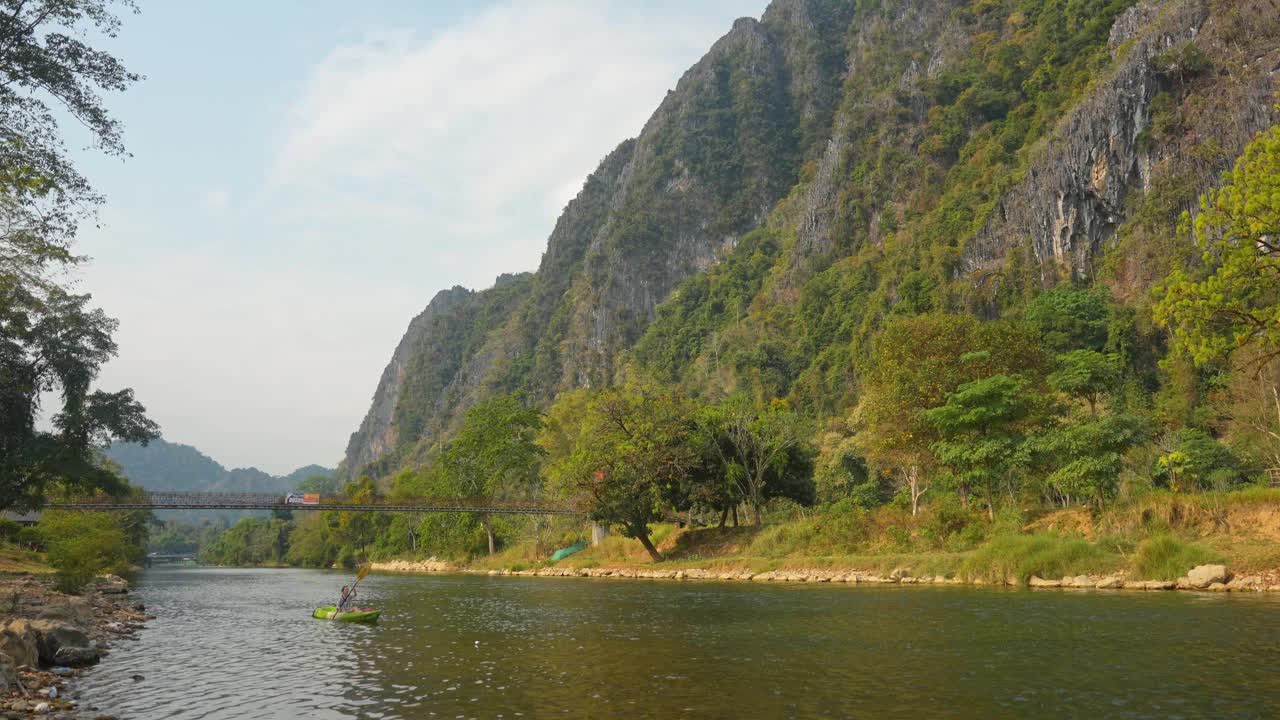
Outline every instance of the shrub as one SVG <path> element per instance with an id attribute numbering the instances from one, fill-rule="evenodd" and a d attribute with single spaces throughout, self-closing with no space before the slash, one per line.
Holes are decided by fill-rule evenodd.
<path id="1" fill-rule="evenodd" d="M 23 526 L 12 520 L 5 518 L 0 518 L 0 540 L 10 542 L 14 541 L 18 538 L 19 534 L 23 528 Z"/>
<path id="2" fill-rule="evenodd" d="M 965 549 L 984 539 L 986 534 L 986 522 L 976 510 L 964 508 L 957 497 L 951 493 L 946 493 L 929 503 L 924 514 L 922 535 L 931 538 L 937 546 Z"/>
<path id="3" fill-rule="evenodd" d="M 122 573 L 127 572 L 134 549 L 122 529 L 116 525 L 112 516 L 95 513 L 73 513 L 49 512 L 44 515 L 37 529 L 48 549 L 48 561 L 56 570 L 56 586 L 62 592 L 77 593 L 95 576 L 104 572 Z"/>
<path id="4" fill-rule="evenodd" d="M 1133 561 L 1134 568 L 1142 578 L 1164 580 L 1173 580 L 1186 574 L 1186 572 L 1197 565 L 1219 560 L 1214 554 L 1204 547 L 1194 543 L 1185 543 L 1170 534 L 1164 533 L 1147 538 L 1138 545 Z"/>
<path id="5" fill-rule="evenodd" d="M 1177 490 L 1208 489 L 1225 489 L 1244 480 L 1240 461 L 1230 448 L 1201 431 L 1194 429 L 1183 429 L 1171 434 L 1166 441 L 1171 450 L 1157 459 L 1152 471 L 1153 481 L 1158 485 Z"/>
<path id="6" fill-rule="evenodd" d="M 1059 578 L 1063 576 L 1113 570 L 1120 564 L 1118 556 L 1110 554 L 1098 546 L 1083 540 L 1047 534 L 1029 535 L 1003 535 L 995 537 L 989 544 L 975 552 L 961 567 L 961 575 L 970 579 L 981 579 L 997 583 L 1012 581 L 1025 585 L 1032 575 L 1048 578 Z"/>
<path id="7" fill-rule="evenodd" d="M 16 536 L 16 541 L 21 547 L 31 550 L 41 550 L 44 546 L 44 539 L 40 532 L 36 527 L 30 526 L 24 526 L 18 532 Z"/>

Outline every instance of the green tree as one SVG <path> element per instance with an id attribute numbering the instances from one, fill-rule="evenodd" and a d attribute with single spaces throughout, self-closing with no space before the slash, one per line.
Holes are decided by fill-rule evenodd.
<path id="1" fill-rule="evenodd" d="M 51 286 L 48 270 L 82 261 L 71 249 L 78 225 L 103 201 L 69 159 L 59 130 L 59 117 L 69 117 L 90 132 L 97 148 L 112 156 L 125 155 L 120 124 L 103 107 L 100 92 L 121 92 L 140 78 L 113 56 L 86 43 L 90 36 L 114 38 L 120 26 L 109 0 L 7 0 L 0 9 L 0 70 L 6 80 L 0 87 L 0 285 L 23 287 L 34 293 Z M 132 3 L 121 2 L 123 9 L 134 11 Z"/>
<path id="2" fill-rule="evenodd" d="M 114 441 L 146 442 L 159 436 L 157 425 L 145 417 L 145 410 L 128 388 L 114 393 L 90 389 L 104 362 L 117 353 L 111 334 L 116 324 L 99 310 L 87 309 L 88 296 L 73 296 L 53 289 L 43 302 L 18 287 L 0 285 L 0 508 L 37 506 L 53 482 L 69 488 L 123 492 L 126 486 L 117 474 L 102 464 L 97 451 Z M 36 426 L 43 396 L 58 392 L 62 403 L 48 430 Z"/>
<path id="3" fill-rule="evenodd" d="M 1113 391 L 1119 380 L 1120 373 L 1114 356 L 1105 355 L 1093 350 L 1081 349 L 1060 355 L 1057 359 L 1057 369 L 1048 376 L 1048 384 L 1055 390 L 1082 399 L 1087 403 L 1091 417 L 1097 417 L 1097 404 L 1102 396 Z"/>
<path id="4" fill-rule="evenodd" d="M 913 515 L 918 513 L 920 499 L 929 488 L 928 479 L 938 463 L 932 447 L 941 437 L 938 427 L 924 418 L 923 411 L 945 404 L 948 395 L 964 383 L 997 374 L 1022 373 L 1032 378 L 1043 375 L 1045 361 L 1037 341 L 1026 329 L 1003 321 L 983 323 L 970 316 L 933 314 L 894 320 L 875 337 L 873 348 L 862 372 L 863 393 L 855 413 L 858 446 L 874 469 L 899 479 L 911 495 Z"/>
<path id="5" fill-rule="evenodd" d="M 1050 469 L 1046 481 L 1049 489 L 1065 507 L 1078 500 L 1100 504 L 1115 495 L 1125 453 L 1149 436 L 1147 423 L 1138 417 L 1126 413 L 1101 417 L 1067 418 L 1059 425 L 1033 440 L 1033 449 Z"/>
<path id="6" fill-rule="evenodd" d="M 1008 480 L 1019 460 L 1026 431 L 1026 424 L 1036 406 L 1033 390 L 1023 378 L 1007 375 L 998 375 L 963 384 L 948 396 L 944 405 L 925 411 L 922 417 L 938 429 L 941 438 L 931 446 L 941 462 L 951 467 L 959 483 L 963 499 L 970 488 L 979 487 L 985 491 L 989 519 L 994 520 L 995 489 L 1002 480 Z"/>
<path id="7" fill-rule="evenodd" d="M 1258 350 L 1260 363 L 1280 355 L 1280 126 L 1276 126 L 1249 144 L 1231 172 L 1225 175 L 1225 186 L 1201 196 L 1200 211 L 1193 220 L 1185 212 L 1179 232 L 1193 231 L 1195 245 L 1205 248 L 1202 268 L 1197 272 L 1174 270 L 1158 293 L 1153 315 L 1158 322 L 1171 330 L 1174 347 L 1188 354 L 1198 365 L 1222 360 L 1241 347 L 1252 346 Z"/>
<path id="8" fill-rule="evenodd" d="M 48 561 L 57 570 L 57 585 L 62 592 L 76 593 L 97 575 L 104 572 L 125 573 L 134 562 L 141 558 L 144 546 L 132 542 L 126 528 L 114 514 L 83 512 L 51 511 L 44 513 L 37 528 L 48 553 Z"/>
<path id="9" fill-rule="evenodd" d="M 479 403 L 467 413 L 463 427 L 436 460 L 465 496 L 488 500 L 515 495 L 527 495 L 534 492 L 543 451 L 535 442 L 542 425 L 541 412 L 529 407 L 516 394 L 493 398 Z M 491 516 L 485 512 L 480 518 L 487 534 L 489 555 L 497 553 Z"/>
<path id="10" fill-rule="evenodd" d="M 1110 315 L 1109 304 L 1104 290 L 1062 285 L 1040 294 L 1028 306 L 1025 318 L 1027 325 L 1039 335 L 1046 348 L 1052 353 L 1057 354 L 1079 349 L 1102 350 L 1107 340 Z"/>
<path id="11" fill-rule="evenodd" d="M 762 525 L 762 509 L 768 490 L 770 475 L 779 473 L 790 459 L 791 452 L 806 442 L 810 434 L 808 423 L 783 400 L 774 400 L 763 406 L 758 405 L 745 395 L 739 394 L 726 400 L 719 415 L 720 431 L 728 441 L 728 447 L 736 464 L 743 471 L 734 475 L 740 486 L 740 494 L 752 507 L 754 525 Z"/>
<path id="12" fill-rule="evenodd" d="M 654 561 L 663 560 L 650 538 L 650 524 L 661 519 L 675 488 L 684 487 L 700 462 L 693 426 L 683 401 L 666 390 L 632 381 L 624 386 L 602 390 L 590 396 L 581 413 L 569 418 L 552 411 L 557 420 L 553 434 L 544 434 L 544 446 L 548 450 L 547 477 L 565 495 L 581 503 L 595 522 L 620 526 L 624 535 L 639 540 Z"/>
<path id="13" fill-rule="evenodd" d="M 59 273 L 81 261 L 72 249 L 76 228 L 102 201 L 76 169 L 65 151 L 58 124 L 58 116 L 69 116 L 90 131 L 98 148 L 111 155 L 124 154 L 120 125 L 103 108 L 99 92 L 123 90 L 137 79 L 113 56 L 86 43 L 91 35 L 114 37 L 120 23 L 105 0 L 33 0 L 29 2 L 6 2 L 0 10 L 0 68 L 6 80 L 0 84 L 0 507 L 37 505 L 50 483 L 94 489 L 124 490 L 113 473 L 98 467 L 95 449 L 112 440 L 145 442 L 158 434 L 129 390 L 110 393 L 91 389 L 102 363 L 115 354 L 114 321 L 88 306 L 89 297 L 70 294 L 58 285 Z M 42 398 L 57 395 L 62 403 L 48 430 L 36 428 Z"/>
<path id="14" fill-rule="evenodd" d="M 1154 483 L 1179 491 L 1221 488 L 1240 482 L 1244 478 L 1241 461 L 1231 449 L 1201 430 L 1193 429 L 1183 429 L 1166 435 L 1160 443 L 1164 452 L 1156 459 L 1153 474 Z"/>

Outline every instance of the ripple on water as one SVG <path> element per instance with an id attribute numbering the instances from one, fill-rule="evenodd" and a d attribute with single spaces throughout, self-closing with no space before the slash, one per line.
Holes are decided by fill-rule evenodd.
<path id="1" fill-rule="evenodd" d="M 1021 593 L 961 588 L 848 588 L 457 577 L 370 576 L 361 586 L 363 597 L 384 609 L 384 622 L 372 627 L 312 620 L 309 609 L 328 602 L 348 577 L 322 571 L 185 569 L 150 570 L 140 580 L 138 594 L 157 616 L 135 643 L 124 644 L 80 681 L 85 703 L 128 718 L 376 718 L 602 716 L 650 717 L 739 717 L 744 709 L 767 717 L 916 717 L 921 705 L 953 718 L 979 718 L 1038 713 L 1124 718 L 1200 716 L 1280 717 L 1273 667 L 1280 666 L 1280 602 L 1275 598 L 1150 594 Z"/>

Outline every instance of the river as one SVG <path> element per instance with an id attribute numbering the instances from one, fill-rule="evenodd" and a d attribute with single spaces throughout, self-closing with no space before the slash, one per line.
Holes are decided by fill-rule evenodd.
<path id="1" fill-rule="evenodd" d="M 376 627 L 312 620 L 312 607 L 330 603 L 349 575 L 307 570 L 155 568 L 139 576 L 135 595 L 158 617 L 132 642 L 124 642 L 79 681 L 83 704 L 125 718 L 745 718 L 991 718 L 1023 716 L 1109 718 L 1280 718 L 1280 598 L 1270 595 L 1005 590 L 957 587 L 886 587 L 466 576 L 369 576 L 361 585 L 361 600 L 385 609 Z"/>

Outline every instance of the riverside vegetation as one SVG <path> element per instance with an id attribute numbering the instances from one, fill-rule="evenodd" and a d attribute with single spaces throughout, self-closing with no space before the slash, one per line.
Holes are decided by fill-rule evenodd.
<path id="1" fill-rule="evenodd" d="M 1261 69 L 1277 58 L 1277 8 L 1266 3 L 984 0 L 922 4 L 777 0 L 758 22 L 744 18 L 685 76 L 639 135 L 608 156 L 558 222 L 538 273 L 502 277 L 492 290 L 442 292 L 409 327 L 339 470 L 349 495 L 535 498 L 570 503 L 623 536 L 564 561 L 568 565 L 844 569 L 1006 580 L 1123 573 L 1133 580 L 1172 580 L 1211 560 L 1263 578 L 1280 565 L 1280 491 L 1271 487 L 1280 466 L 1280 249 L 1280 151 L 1275 78 Z M 440 557 L 484 568 L 531 566 L 584 534 L 581 521 L 453 515 L 364 515 L 336 512 L 289 519 L 247 519 L 201 551 L 206 562 L 349 565 L 363 559 Z"/>

